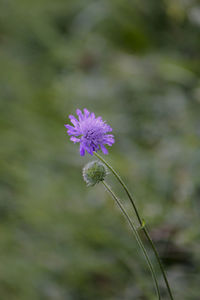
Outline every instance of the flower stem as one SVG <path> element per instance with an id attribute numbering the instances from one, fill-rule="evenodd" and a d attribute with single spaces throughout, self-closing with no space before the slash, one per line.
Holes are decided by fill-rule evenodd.
<path id="1" fill-rule="evenodd" d="M 129 199 L 130 200 L 135 212 L 139 223 L 147 239 L 148 240 L 155 255 L 159 265 L 169 294 L 171 300 L 174 300 L 170 287 L 165 271 L 160 258 L 157 250 L 152 240 L 146 227 L 145 225 L 144 227 L 144 222 L 140 216 L 138 210 L 130 193 L 127 187 L 119 175 L 108 162 L 105 161 L 98 153 L 94 152 L 95 156 L 99 158 L 111 171 L 120 183 L 124 189 Z"/>
<path id="2" fill-rule="evenodd" d="M 154 269 L 147 253 L 145 248 L 137 231 L 134 224 L 131 220 L 128 214 L 124 208 L 122 204 L 110 187 L 104 180 L 103 182 L 102 182 L 103 184 L 107 190 L 111 195 L 121 210 L 123 214 L 127 220 L 133 232 L 140 247 L 146 260 L 152 275 L 155 285 L 155 287 L 158 297 L 159 300 L 161 299 L 159 288 L 157 280 Z"/>

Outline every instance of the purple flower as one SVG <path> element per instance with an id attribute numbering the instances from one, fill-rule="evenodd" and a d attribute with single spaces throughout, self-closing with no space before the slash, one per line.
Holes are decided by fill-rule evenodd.
<path id="1" fill-rule="evenodd" d="M 80 143 L 80 155 L 83 156 L 85 155 L 85 149 L 89 154 L 93 155 L 93 152 L 96 152 L 101 149 L 104 154 L 108 154 L 108 150 L 104 146 L 106 143 L 110 147 L 115 142 L 113 134 L 106 134 L 112 131 L 112 128 L 104 122 L 100 116 L 96 118 L 94 112 L 90 113 L 87 109 L 83 109 L 84 113 L 82 113 L 80 109 L 77 109 L 78 121 L 73 115 L 69 115 L 69 119 L 74 126 L 72 126 L 67 124 L 64 126 L 68 129 L 67 133 L 72 137 L 69 139 L 75 143 Z"/>

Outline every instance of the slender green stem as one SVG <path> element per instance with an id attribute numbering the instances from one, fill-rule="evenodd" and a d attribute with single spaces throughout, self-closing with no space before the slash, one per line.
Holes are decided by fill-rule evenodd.
<path id="1" fill-rule="evenodd" d="M 135 204 L 127 187 L 119 175 L 108 162 L 103 159 L 97 152 L 94 152 L 94 156 L 95 155 L 109 168 L 120 183 L 126 192 L 130 201 L 131 201 L 132 205 L 134 209 L 139 222 L 141 226 L 143 226 L 143 222 L 141 218 L 140 217 L 139 213 Z"/>
<path id="2" fill-rule="evenodd" d="M 140 216 L 136 206 L 130 193 L 127 187 L 119 175 L 108 162 L 105 161 L 98 153 L 94 152 L 95 155 L 108 167 L 120 183 L 124 189 L 133 207 L 137 217 L 139 223 L 144 233 L 150 244 L 155 255 L 161 270 L 166 286 L 171 300 L 174 300 L 170 287 L 165 271 L 158 253 L 156 248 L 149 234 L 147 229 L 144 225 L 144 223 L 141 217 Z"/>
<path id="3" fill-rule="evenodd" d="M 119 207 L 127 220 L 131 228 L 132 229 L 138 243 L 143 253 L 149 267 L 155 284 L 155 287 L 158 297 L 159 300 L 161 299 L 159 288 L 157 280 L 154 269 L 147 253 L 145 248 L 137 231 L 134 224 L 131 220 L 128 214 L 124 208 L 122 204 L 110 187 L 104 180 L 103 182 L 103 184 L 107 190 L 111 195 L 116 202 Z"/>
<path id="4" fill-rule="evenodd" d="M 152 248 L 156 257 L 162 273 L 163 275 L 164 280 L 167 287 L 168 293 L 169 291 L 169 295 L 171 299 L 172 300 L 174 300 L 171 290 L 166 274 L 161 260 L 159 256 L 158 252 L 150 236 L 148 230 L 147 232 L 147 228 L 143 227 L 142 229 Z"/>

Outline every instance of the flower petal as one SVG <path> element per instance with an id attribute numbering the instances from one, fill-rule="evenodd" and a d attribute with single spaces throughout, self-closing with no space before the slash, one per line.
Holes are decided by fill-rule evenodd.
<path id="1" fill-rule="evenodd" d="M 76 112 L 79 118 L 79 121 L 82 121 L 84 118 L 82 113 L 80 109 L 77 109 Z"/>
<path id="2" fill-rule="evenodd" d="M 108 144 L 106 145 L 112 146 L 112 145 L 115 141 L 114 136 L 112 135 L 105 135 L 103 139 L 103 144 Z"/>
<path id="3" fill-rule="evenodd" d="M 72 130 L 76 129 L 74 127 L 68 124 L 63 125 L 68 129 Z"/>
<path id="4" fill-rule="evenodd" d="M 74 142 L 75 143 L 80 142 L 80 139 L 73 136 L 69 138 L 71 139 L 70 140 Z"/>
<path id="5" fill-rule="evenodd" d="M 80 155 L 83 156 L 85 155 L 85 150 L 83 146 L 83 145 L 80 144 Z"/>
<path id="6" fill-rule="evenodd" d="M 79 123 L 77 119 L 72 115 L 69 115 L 69 118 L 71 122 L 75 127 L 79 125 Z"/>
<path id="7" fill-rule="evenodd" d="M 92 117 L 90 118 L 95 119 L 95 115 L 92 111 L 91 116 Z"/>
<path id="8" fill-rule="evenodd" d="M 102 151 L 104 154 L 108 154 L 108 151 L 102 143 L 101 147 Z"/>
<path id="9" fill-rule="evenodd" d="M 88 118 L 90 114 L 90 112 L 85 108 L 83 109 L 85 117 Z"/>
<path id="10" fill-rule="evenodd" d="M 92 147 L 85 145 L 85 148 L 89 154 L 93 156 L 93 151 Z"/>

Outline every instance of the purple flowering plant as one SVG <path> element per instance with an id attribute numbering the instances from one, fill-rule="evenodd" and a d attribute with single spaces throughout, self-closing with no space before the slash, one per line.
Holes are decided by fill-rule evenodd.
<path id="1" fill-rule="evenodd" d="M 151 247 L 154 253 L 160 268 L 170 299 L 174 300 L 166 274 L 157 250 L 150 236 L 144 221 L 139 214 L 137 207 L 133 198 L 126 185 L 119 175 L 115 170 L 102 156 L 97 153 L 97 151 L 102 150 L 103 154 L 108 154 L 108 151 L 105 145 L 112 146 L 115 141 L 112 133 L 111 135 L 112 129 L 100 116 L 96 117 L 94 113 L 89 111 L 84 107 L 83 112 L 79 109 L 76 110 L 78 118 L 74 117 L 73 115 L 69 115 L 69 119 L 73 125 L 65 124 L 65 126 L 72 142 L 80 144 L 80 155 L 84 156 L 86 150 L 91 156 L 95 155 L 98 159 L 98 161 L 94 161 L 87 164 L 83 169 L 83 177 L 88 186 L 93 186 L 97 183 L 102 182 L 107 191 L 108 191 L 116 202 L 121 211 L 127 220 L 143 253 L 152 275 L 158 299 L 161 300 L 161 295 L 160 290 L 154 268 L 139 233 L 138 229 L 143 232 Z M 125 191 L 133 207 L 137 220 L 139 224 L 139 228 L 137 228 L 124 207 L 109 185 L 106 183 L 105 178 L 108 173 L 107 168 L 111 171 Z"/>
<path id="2" fill-rule="evenodd" d="M 108 154 L 108 151 L 104 145 L 112 146 L 114 142 L 114 135 L 106 133 L 112 132 L 112 128 L 104 121 L 103 121 L 101 117 L 96 118 L 94 112 L 90 113 L 85 107 L 82 112 L 79 108 L 76 111 L 78 119 L 73 116 L 74 115 L 69 115 L 69 118 L 73 126 L 67 124 L 64 126 L 68 129 L 67 133 L 71 136 L 70 140 L 75 143 L 80 143 L 80 156 L 84 156 L 86 150 L 89 154 L 93 155 L 93 153 L 101 149 L 104 154 Z"/>

